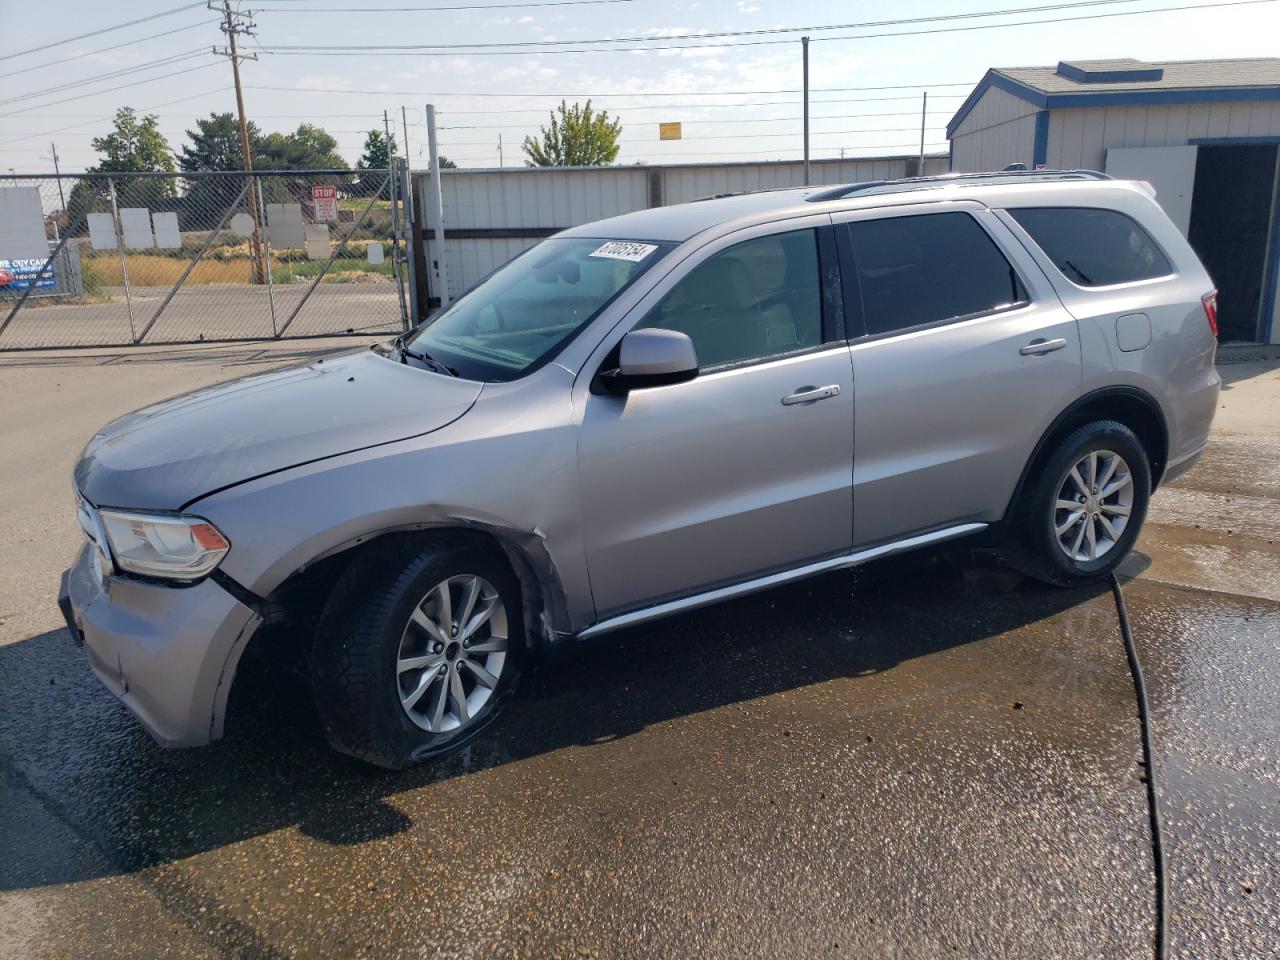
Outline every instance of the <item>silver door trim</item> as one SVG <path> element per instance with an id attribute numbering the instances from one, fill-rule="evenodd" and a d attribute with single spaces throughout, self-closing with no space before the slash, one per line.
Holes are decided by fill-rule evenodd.
<path id="1" fill-rule="evenodd" d="M 619 615 L 599 622 L 579 632 L 577 639 L 590 639 L 610 632 L 723 601 L 827 572 L 857 566 L 866 562 L 977 532 L 988 527 L 987 523 L 966 523 L 945 528 L 818 562 Z"/>

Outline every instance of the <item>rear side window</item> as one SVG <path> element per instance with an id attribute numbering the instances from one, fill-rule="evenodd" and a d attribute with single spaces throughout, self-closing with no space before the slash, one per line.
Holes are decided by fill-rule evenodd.
<path id="1" fill-rule="evenodd" d="M 1092 208 L 1024 208 L 1008 210 L 1009 214 L 1021 225 L 1067 278 L 1082 286 L 1103 286 L 1167 276 L 1173 272 L 1170 262 L 1145 230 L 1130 217 L 1117 211 Z"/>
<path id="2" fill-rule="evenodd" d="M 1005 309 L 1028 301 L 1027 292 L 1014 269 L 982 227 L 968 214 L 957 212 L 851 222 L 849 228 L 854 265 L 859 284 L 867 334 L 880 334 Z"/>

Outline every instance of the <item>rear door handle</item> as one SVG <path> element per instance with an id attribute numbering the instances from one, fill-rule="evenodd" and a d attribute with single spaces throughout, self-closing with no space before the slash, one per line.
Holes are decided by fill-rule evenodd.
<path id="1" fill-rule="evenodd" d="M 1049 340 L 1039 338 L 1020 348 L 1020 354 L 1024 356 L 1037 356 L 1049 353 L 1066 347 L 1068 341 L 1064 338 Z"/>
<path id="2" fill-rule="evenodd" d="M 840 393 L 839 385 L 833 384 L 820 387 L 807 386 L 799 388 L 791 394 L 782 398 L 782 405 L 788 405 L 805 404 L 836 396 Z"/>

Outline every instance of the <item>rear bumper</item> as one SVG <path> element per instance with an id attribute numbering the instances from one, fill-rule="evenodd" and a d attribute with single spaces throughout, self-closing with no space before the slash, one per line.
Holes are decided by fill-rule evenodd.
<path id="1" fill-rule="evenodd" d="M 63 574 L 59 603 L 74 638 L 84 645 L 91 668 L 100 681 L 131 710 L 157 742 L 166 747 L 202 746 L 222 736 L 228 692 L 241 652 L 262 621 L 257 612 L 241 603 L 210 579 L 190 586 L 177 587 L 112 576 L 103 581 L 93 560 L 93 549 L 86 543 L 73 566 Z"/>

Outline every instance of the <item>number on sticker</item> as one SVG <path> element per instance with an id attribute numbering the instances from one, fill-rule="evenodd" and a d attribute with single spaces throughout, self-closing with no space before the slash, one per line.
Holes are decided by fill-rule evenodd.
<path id="1" fill-rule="evenodd" d="M 620 241 L 611 241 L 605 243 L 590 254 L 591 257 L 617 259 L 635 262 L 639 262 L 657 249 L 657 245 L 634 242 Z"/>

